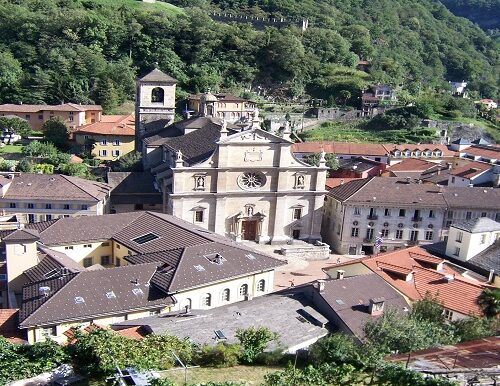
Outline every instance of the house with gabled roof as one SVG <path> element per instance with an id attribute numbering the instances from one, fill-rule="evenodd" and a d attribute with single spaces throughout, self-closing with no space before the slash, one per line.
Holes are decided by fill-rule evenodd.
<path id="1" fill-rule="evenodd" d="M 482 315 L 482 310 L 476 301 L 483 290 L 491 287 L 481 277 L 430 253 L 421 247 L 416 246 L 395 251 L 367 257 L 359 260 L 338 265 L 327 272 L 333 279 L 340 276 L 346 278 L 373 273 L 378 275 L 411 302 L 421 300 L 428 294 L 436 298 L 442 304 L 445 317 L 449 320 L 456 320 L 466 317 L 471 314 Z"/>
<path id="2" fill-rule="evenodd" d="M 150 212 L 134 212 L 94 217 L 61 218 L 46 224 L 30 224 L 5 236 L 3 240 L 6 246 L 8 286 L 10 307 L 20 307 L 20 327 L 28 329 L 30 342 L 43 339 L 43 334 L 49 334 L 59 341 L 69 327 L 94 322 L 104 326 L 126 318 L 145 316 L 144 312 L 198 309 L 207 309 L 245 300 L 272 292 L 274 283 L 274 269 L 285 263 L 226 238 L 169 215 Z M 129 292 L 135 295 L 132 283 L 139 286 L 146 297 L 140 303 Z M 115 308 L 109 306 L 107 292 L 114 292 Z M 64 309 L 64 314 L 56 313 L 55 309 Z"/>
<path id="3" fill-rule="evenodd" d="M 32 223 L 52 220 L 60 217 L 79 216 L 94 216 L 109 213 L 109 200 L 111 188 L 108 184 L 76 177 L 59 174 L 12 173 L 0 177 L 1 192 L 0 201 L 0 209 L 3 216 L 16 216 L 21 223 Z"/>

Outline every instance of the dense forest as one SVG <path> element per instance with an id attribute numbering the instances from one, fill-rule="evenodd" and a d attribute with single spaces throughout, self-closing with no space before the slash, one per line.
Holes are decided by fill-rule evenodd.
<path id="1" fill-rule="evenodd" d="M 179 96 L 208 89 L 241 92 L 260 86 L 269 90 L 281 89 L 291 96 L 309 95 L 326 98 L 348 89 L 355 100 L 361 90 L 371 82 L 382 82 L 399 85 L 414 95 L 426 89 L 446 89 L 448 80 L 467 80 L 471 90 L 484 97 L 499 97 L 499 46 L 481 30 L 463 18 L 456 17 L 440 3 L 430 0 L 201 0 L 176 0 L 171 3 L 181 8 L 159 3 L 147 4 L 134 0 L 0 0 L 0 103 L 59 103 L 63 101 L 81 103 L 100 103 L 108 112 L 126 99 L 134 99 L 135 78 L 156 65 L 179 80 Z M 214 22 L 207 13 L 219 10 L 240 14 L 278 17 L 309 18 L 309 28 L 305 31 L 295 28 L 256 30 L 245 24 L 222 24 Z M 370 74 L 356 70 L 356 64 L 360 58 L 372 62 Z"/>
<path id="2" fill-rule="evenodd" d="M 497 33 L 500 28 L 500 0 L 441 0 L 446 7 L 456 15 L 467 18 L 477 24 L 482 28 L 488 31 L 491 30 L 497 30 L 490 33 Z"/>

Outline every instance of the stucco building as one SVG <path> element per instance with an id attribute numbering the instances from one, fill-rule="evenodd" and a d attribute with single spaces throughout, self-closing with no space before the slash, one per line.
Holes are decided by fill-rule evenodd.
<path id="1" fill-rule="evenodd" d="M 103 115 L 101 121 L 82 126 L 76 129 L 73 133 L 74 141 L 79 145 L 88 148 L 94 158 L 104 160 L 115 160 L 128 153 L 135 150 L 135 118 L 133 114 L 125 115 Z"/>
<path id="2" fill-rule="evenodd" d="M 213 116 L 227 121 L 233 123 L 240 121 L 250 121 L 253 117 L 256 106 L 255 102 L 229 94 L 221 93 L 212 94 L 208 92 L 203 94 L 190 95 L 188 99 L 188 114 L 199 115 L 203 113 L 203 102 L 208 98 L 214 101 L 214 109 L 211 113 Z"/>
<path id="3" fill-rule="evenodd" d="M 155 177 L 164 197 L 164 211 L 209 230 L 236 240 L 252 240 L 261 243 L 284 243 L 291 239 L 320 240 L 321 218 L 327 168 L 323 157 L 318 168 L 296 159 L 292 152 L 291 130 L 286 128 L 281 138 L 260 129 L 260 123 L 257 109 L 248 125 L 242 127 L 230 124 L 214 116 L 216 100 L 206 97 L 201 100 L 201 115 L 163 127 L 167 119 L 149 122 L 141 128 L 143 159 L 145 166 Z"/>
<path id="4" fill-rule="evenodd" d="M 102 107 L 99 105 L 83 105 L 72 103 L 65 103 L 60 105 L 38 105 L 16 104 L 8 104 L 0 105 L 0 116 L 14 115 L 26 120 L 34 130 L 40 130 L 45 122 L 53 118 L 57 117 L 63 120 L 70 129 L 100 121 L 102 113 Z"/>

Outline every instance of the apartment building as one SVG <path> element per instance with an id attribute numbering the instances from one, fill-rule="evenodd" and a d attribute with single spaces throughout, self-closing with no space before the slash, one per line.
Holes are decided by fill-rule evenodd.
<path id="1" fill-rule="evenodd" d="M 27 224 L 25 228 L 14 231 L 2 239 L 6 246 L 7 277 L 10 308 L 20 308 L 20 327 L 27 330 L 29 343 L 43 340 L 48 336 L 59 342 L 66 342 L 65 331 L 76 326 L 84 327 L 94 323 L 106 326 L 117 322 L 164 312 L 191 309 L 208 309 L 263 295 L 273 290 L 274 269 L 284 263 L 174 217 L 152 212 L 134 212 L 119 214 L 59 219 L 45 224 Z"/>
<path id="2" fill-rule="evenodd" d="M 322 233 L 323 238 L 336 252 L 344 254 L 370 254 L 400 249 L 407 246 L 429 244 L 446 239 L 450 225 L 454 222 L 479 217 L 500 218 L 500 190 L 491 188 L 462 187 L 443 187 L 415 182 L 409 178 L 385 177 L 375 177 L 368 179 L 349 181 L 330 190 L 325 199 Z"/>
<path id="3" fill-rule="evenodd" d="M 202 94 L 190 95 L 188 99 L 188 110 L 190 114 L 197 115 L 211 115 L 220 119 L 224 119 L 228 122 L 233 123 L 240 121 L 251 121 L 255 112 L 256 104 L 255 102 L 239 97 L 233 95 L 222 93 L 213 94 L 208 92 Z M 208 109 L 212 111 L 207 111 Z"/>
<path id="4" fill-rule="evenodd" d="M 135 149 L 135 118 L 132 113 L 127 115 L 107 115 L 103 116 L 101 121 L 85 125 L 78 128 L 73 134 L 74 141 L 79 145 L 90 148 L 92 156 L 97 159 L 110 161 L 115 160 Z"/>
<path id="5" fill-rule="evenodd" d="M 25 173 L 13 173 L 0 176 L 1 195 L 0 200 L 0 209 L 2 216 L 7 217 L 17 216 L 17 220 L 22 223 L 33 223 L 51 220 L 62 217 L 87 216 L 101 215 L 109 212 L 109 199 L 111 187 L 107 184 L 75 177 L 57 174 L 52 175 Z"/>
<path id="6" fill-rule="evenodd" d="M 6 104 L 0 105 L 0 116 L 14 115 L 26 120 L 35 131 L 39 131 L 45 122 L 53 118 L 57 117 L 63 120 L 69 128 L 73 129 L 80 126 L 100 121 L 102 114 L 102 107 L 99 105 L 84 105 L 72 103 L 64 103 L 59 105 L 36 105 L 14 104 Z"/>

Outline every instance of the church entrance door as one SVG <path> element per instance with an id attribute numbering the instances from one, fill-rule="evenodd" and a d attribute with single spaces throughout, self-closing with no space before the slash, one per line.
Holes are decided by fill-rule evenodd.
<path id="1" fill-rule="evenodd" d="M 256 240 L 257 226 L 257 221 L 242 221 L 242 239 L 245 240 L 249 240 L 253 241 Z"/>

